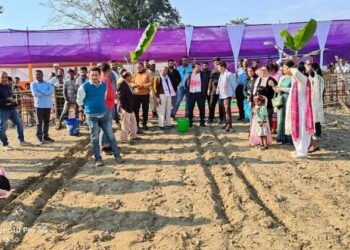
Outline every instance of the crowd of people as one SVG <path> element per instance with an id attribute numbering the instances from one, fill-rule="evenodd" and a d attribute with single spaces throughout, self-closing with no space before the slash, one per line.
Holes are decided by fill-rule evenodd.
<path id="1" fill-rule="evenodd" d="M 317 141 L 321 134 L 321 124 L 323 120 L 323 100 L 324 82 L 320 65 L 309 61 L 299 62 L 297 58 L 290 57 L 273 64 L 260 66 L 258 60 L 243 59 L 239 61 L 239 67 L 235 73 L 230 72 L 226 63 L 218 57 L 209 62 L 199 62 L 195 60 L 191 63 L 186 55 L 178 67 L 173 59 L 168 61 L 167 65 L 158 70 L 154 59 L 136 63 L 134 73 L 118 67 L 116 62 L 103 63 L 89 69 L 85 67 L 69 69 L 67 73 L 57 64 L 53 66 L 53 71 L 45 82 L 42 70 L 35 70 L 35 81 L 28 86 L 33 96 L 36 113 L 36 145 L 55 142 L 49 135 L 51 109 L 53 105 L 53 95 L 56 87 L 62 86 L 65 101 L 62 113 L 55 127 L 59 131 L 62 127 L 62 122 L 68 118 L 70 110 L 74 111 L 74 116 L 87 124 L 89 128 L 96 167 L 102 165 L 101 149 L 105 154 L 112 154 L 118 163 L 123 162 L 118 144 L 112 129 L 113 119 L 121 125 L 120 142 L 130 142 L 142 139 L 141 135 L 149 129 L 148 124 L 150 105 L 151 103 L 153 118 L 158 119 L 158 128 L 163 131 L 173 127 L 173 119 L 176 119 L 180 104 L 185 100 L 185 115 L 189 120 L 190 128 L 194 123 L 194 111 L 196 103 L 199 111 L 199 125 L 202 127 L 216 123 L 222 126 L 224 132 L 234 132 L 234 123 L 232 115 L 232 103 L 235 98 L 238 109 L 238 121 L 246 120 L 247 108 L 251 116 L 249 134 L 249 143 L 265 151 L 273 142 L 272 134 L 276 134 L 277 143 L 286 144 L 294 144 L 295 148 L 294 156 L 301 158 L 319 149 Z M 10 119 L 16 127 L 20 145 L 32 145 L 25 141 L 22 122 L 16 108 L 17 103 L 13 96 L 14 88 L 7 73 L 0 72 L 0 135 L 4 151 L 12 150 L 6 135 L 7 124 Z M 345 73 L 350 71 L 350 67 L 340 59 L 337 67 L 328 67 L 329 71 Z M 273 124 L 273 119 L 277 119 L 277 126 Z M 140 108 L 142 108 L 142 115 L 140 120 Z"/>

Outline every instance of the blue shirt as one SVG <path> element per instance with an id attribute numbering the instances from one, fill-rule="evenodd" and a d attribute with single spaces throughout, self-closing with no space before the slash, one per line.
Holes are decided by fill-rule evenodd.
<path id="1" fill-rule="evenodd" d="M 37 108 L 52 108 L 53 104 L 52 100 L 52 96 L 54 92 L 54 88 L 51 83 L 46 82 L 42 82 L 40 83 L 36 81 L 31 84 L 31 90 L 32 94 L 34 97 L 34 106 Z"/>
<path id="2" fill-rule="evenodd" d="M 182 86 L 183 88 L 185 80 L 188 75 L 192 73 L 192 65 L 188 65 L 187 67 L 183 67 L 182 65 L 177 68 L 177 69 L 179 72 L 181 77 L 181 81 L 179 85 L 180 87 Z"/>
<path id="3" fill-rule="evenodd" d="M 248 77 L 246 72 L 241 67 L 239 70 L 238 68 L 237 75 L 237 86 L 241 86 L 240 85 L 244 86 L 246 85 L 248 81 Z"/>

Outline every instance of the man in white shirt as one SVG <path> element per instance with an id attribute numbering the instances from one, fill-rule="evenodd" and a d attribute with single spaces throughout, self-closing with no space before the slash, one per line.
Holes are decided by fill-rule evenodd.
<path id="1" fill-rule="evenodd" d="M 218 65 L 218 70 L 221 72 L 216 93 L 219 95 L 220 102 L 221 102 L 224 108 L 225 118 L 226 124 L 223 128 L 227 132 L 233 131 L 232 123 L 232 119 L 231 102 L 233 97 L 234 99 L 235 95 L 235 90 L 237 86 L 236 78 L 235 77 L 232 73 L 227 70 L 227 64 L 224 62 L 220 62 Z"/>
<path id="2" fill-rule="evenodd" d="M 350 65 L 346 63 L 346 62 L 343 58 L 339 58 L 339 62 L 338 60 L 337 66 L 335 70 L 335 73 L 339 74 L 340 73 L 350 73 Z"/>

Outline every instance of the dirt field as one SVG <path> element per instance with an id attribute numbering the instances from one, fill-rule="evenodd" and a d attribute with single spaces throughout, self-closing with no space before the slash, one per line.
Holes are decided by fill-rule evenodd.
<path id="1" fill-rule="evenodd" d="M 161 132 L 153 128 L 143 136 L 143 140 L 132 145 L 120 144 L 126 162 L 122 165 L 116 165 L 111 157 L 105 157 L 106 166 L 99 168 L 94 167 L 86 132 L 79 138 L 65 136 L 63 131 L 51 133 L 59 142 L 41 148 L 35 147 L 18 152 L 0 153 L 1 165 L 6 167 L 16 190 L 10 199 L 0 201 L 0 238 L 4 249 L 221 249 L 350 249 L 350 130 L 350 116 L 328 114 L 326 124 L 323 128 L 322 150 L 304 160 L 295 160 L 290 157 L 293 146 L 275 145 L 266 152 L 249 146 L 247 140 L 249 123 L 235 123 L 235 133 L 223 133 L 219 126 L 200 128 L 195 126 L 189 134 L 181 135 L 174 130 Z M 9 134 L 13 142 L 16 132 L 12 129 Z M 34 135 L 33 128 L 25 132 Z"/>

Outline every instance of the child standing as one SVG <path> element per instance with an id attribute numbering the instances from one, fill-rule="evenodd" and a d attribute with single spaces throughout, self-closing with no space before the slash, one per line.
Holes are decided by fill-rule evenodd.
<path id="1" fill-rule="evenodd" d="M 272 136 L 270 130 L 269 124 L 268 113 L 266 105 L 266 97 L 262 96 L 263 95 L 259 95 L 255 97 L 254 96 L 254 101 L 255 105 L 254 110 L 254 114 L 251 127 L 250 136 L 250 140 L 249 140 L 251 145 L 259 145 L 260 143 L 260 150 L 264 150 L 268 149 L 268 145 L 272 145 Z"/>

